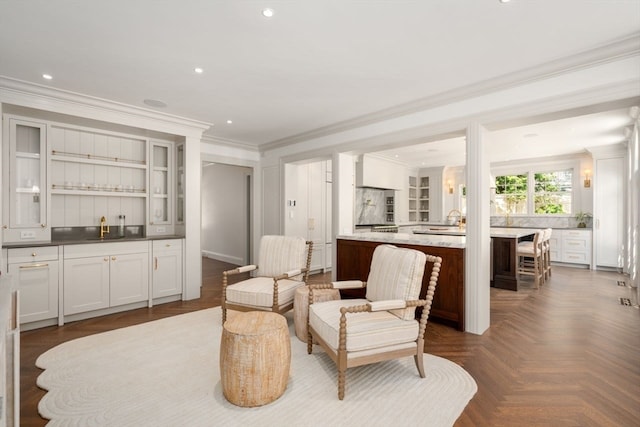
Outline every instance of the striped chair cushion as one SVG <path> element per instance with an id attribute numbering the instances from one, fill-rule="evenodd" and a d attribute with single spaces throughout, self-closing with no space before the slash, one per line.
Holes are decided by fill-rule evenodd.
<path id="1" fill-rule="evenodd" d="M 406 248 L 399 248 L 392 245 L 379 245 L 375 249 L 367 282 L 366 298 L 371 301 L 388 300 L 415 300 L 419 298 L 426 261 L 426 255 L 422 252 Z M 405 321 L 414 319 L 415 313 L 415 307 L 390 311 Z"/>
<path id="2" fill-rule="evenodd" d="M 226 292 L 226 297 L 227 301 L 232 303 L 250 306 L 265 307 L 265 308 L 272 307 L 273 303 L 273 290 L 274 280 L 269 277 L 255 277 L 228 286 Z M 284 279 L 278 281 L 278 305 L 282 306 L 293 301 L 296 289 L 306 284 L 300 281 Z"/>
<path id="3" fill-rule="evenodd" d="M 306 241 L 303 237 L 287 236 L 270 236 L 268 235 L 261 238 L 257 276 L 261 276 L 274 277 L 295 269 L 301 269 L 306 267 L 307 255 L 307 250 Z M 303 275 L 295 276 L 295 280 L 301 280 Z"/>
<path id="4" fill-rule="evenodd" d="M 347 313 L 347 338 L 346 343 L 348 352 L 361 351 L 413 342 L 417 339 L 419 331 L 419 323 L 414 319 L 406 321 L 401 319 L 387 311 L 367 313 Z M 369 301 L 362 299 L 350 299 L 321 302 L 310 305 L 309 310 L 309 320 L 312 327 L 335 351 L 338 347 L 339 335 L 340 307 L 366 304 Z"/>

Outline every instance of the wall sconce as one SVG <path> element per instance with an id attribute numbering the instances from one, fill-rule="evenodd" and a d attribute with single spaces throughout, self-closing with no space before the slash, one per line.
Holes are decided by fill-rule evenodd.
<path id="1" fill-rule="evenodd" d="M 449 194 L 453 194 L 454 190 L 452 185 L 452 181 L 451 180 L 447 180 L 448 190 Z"/>
<path id="2" fill-rule="evenodd" d="M 584 183 L 584 188 L 590 188 L 591 184 L 591 178 L 590 180 L 591 171 L 587 169 L 584 173 L 585 174 Z"/>

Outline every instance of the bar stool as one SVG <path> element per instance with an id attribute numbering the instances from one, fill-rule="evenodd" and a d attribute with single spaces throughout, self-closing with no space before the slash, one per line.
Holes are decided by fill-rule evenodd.
<path id="1" fill-rule="evenodd" d="M 540 230 L 535 233 L 533 242 L 527 241 L 518 243 L 517 247 L 518 267 L 518 275 L 530 275 L 534 277 L 534 283 L 537 289 L 544 278 L 544 270 L 543 241 L 545 232 L 544 230 Z"/>
<path id="2" fill-rule="evenodd" d="M 543 283 L 550 279 L 551 275 L 551 267 L 550 252 L 551 254 L 550 239 L 553 231 L 550 227 L 544 230 L 542 246 L 543 252 Z"/>

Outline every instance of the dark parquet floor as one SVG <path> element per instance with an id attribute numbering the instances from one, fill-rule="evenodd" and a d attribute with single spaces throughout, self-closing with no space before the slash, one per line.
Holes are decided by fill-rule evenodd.
<path id="1" fill-rule="evenodd" d="M 625 277 L 616 273 L 554 267 L 552 280 L 537 290 L 527 283 L 519 292 L 491 289 L 491 327 L 481 336 L 460 332 L 433 322 L 428 323 L 426 351 L 451 360 L 463 366 L 476 380 L 479 390 L 456 423 L 458 427 L 469 426 L 640 426 L 640 312 L 637 308 L 619 305 L 619 297 L 634 298 L 631 289 L 616 284 Z M 220 305 L 220 287 L 222 271 L 234 266 L 204 258 L 202 297 L 196 301 L 175 302 L 67 324 L 62 327 L 50 327 L 21 333 L 21 426 L 44 426 L 47 422 L 38 416 L 37 404 L 45 393 L 36 386 L 36 379 L 41 371 L 35 367 L 35 359 L 45 351 L 65 341 L 92 334 L 192 311 Z M 312 283 L 325 282 L 330 275 L 312 275 Z"/>

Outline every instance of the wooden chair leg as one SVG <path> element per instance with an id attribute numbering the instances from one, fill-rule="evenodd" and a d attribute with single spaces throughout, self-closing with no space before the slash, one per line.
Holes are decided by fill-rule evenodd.
<path id="1" fill-rule="evenodd" d="M 414 357 L 415 363 L 421 378 L 425 378 L 424 366 L 423 361 L 423 356 L 422 352 L 418 352 Z"/>
<path id="2" fill-rule="evenodd" d="M 346 368 L 339 368 L 338 371 L 338 396 L 339 400 L 343 400 L 344 399 L 345 389 L 345 374 Z"/>

